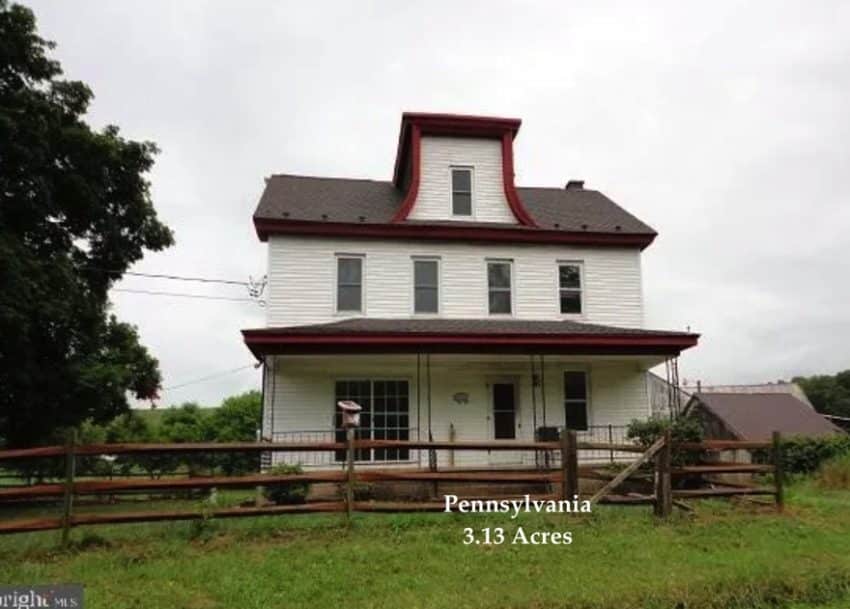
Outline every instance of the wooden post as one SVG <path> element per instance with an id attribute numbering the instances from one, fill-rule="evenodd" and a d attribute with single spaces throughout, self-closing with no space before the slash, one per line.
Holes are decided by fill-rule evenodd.
<path id="1" fill-rule="evenodd" d="M 782 454 L 781 435 L 779 431 L 774 431 L 772 437 L 773 444 L 772 451 L 772 455 L 774 467 L 775 501 L 777 511 L 781 513 L 784 508 L 784 470 Z"/>
<path id="2" fill-rule="evenodd" d="M 608 440 L 609 444 L 613 445 L 613 428 L 612 424 L 608 424 Z M 610 463 L 614 463 L 615 460 L 613 448 L 610 452 Z"/>
<path id="3" fill-rule="evenodd" d="M 74 485 L 75 469 L 75 457 L 74 450 L 76 442 L 76 430 L 73 429 L 68 432 L 65 447 L 65 473 L 63 503 L 62 530 L 61 542 L 64 547 L 69 543 L 70 537 L 70 530 L 72 526 L 72 520 Z"/>
<path id="4" fill-rule="evenodd" d="M 669 429 L 665 431 L 663 438 L 663 445 L 657 454 L 656 458 L 655 497 L 654 512 L 656 516 L 663 518 L 668 518 L 672 513 L 672 503 L 671 471 L 672 451 L 671 433 Z"/>
<path id="5" fill-rule="evenodd" d="M 346 430 L 346 492 L 345 499 L 348 524 L 350 524 L 353 511 L 354 493 L 354 484 L 355 480 L 354 473 L 354 464 L 355 460 L 354 447 L 355 428 L 349 426 Z"/>
<path id="6" fill-rule="evenodd" d="M 578 457 L 576 432 L 573 430 L 565 429 L 561 434 L 562 488 L 561 499 L 566 500 L 571 500 L 579 493 L 578 482 Z"/>

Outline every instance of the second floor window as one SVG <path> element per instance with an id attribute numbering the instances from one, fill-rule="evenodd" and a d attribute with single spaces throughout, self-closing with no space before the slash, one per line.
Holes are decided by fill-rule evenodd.
<path id="1" fill-rule="evenodd" d="M 363 272 L 363 258 L 359 256 L 337 256 L 337 312 L 362 312 Z"/>
<path id="2" fill-rule="evenodd" d="M 559 263 L 559 290 L 560 312 L 563 314 L 582 314 L 582 295 L 581 272 L 581 265 L 574 263 Z"/>
<path id="3" fill-rule="evenodd" d="M 512 284 L 511 275 L 511 268 L 512 266 L 510 261 L 488 261 L 487 265 L 488 285 L 488 302 L 490 314 L 512 314 L 512 299 L 511 288 Z"/>
<path id="4" fill-rule="evenodd" d="M 472 216 L 472 169 L 453 167 L 451 170 L 452 194 L 452 214 L 455 216 Z"/>
<path id="5" fill-rule="evenodd" d="M 435 259 L 414 259 L 413 263 L 414 267 L 414 313 L 421 314 L 435 314 L 439 312 L 439 262 Z"/>

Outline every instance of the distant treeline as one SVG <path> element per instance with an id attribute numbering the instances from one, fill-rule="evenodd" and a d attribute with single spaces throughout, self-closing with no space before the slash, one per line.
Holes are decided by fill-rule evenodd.
<path id="1" fill-rule="evenodd" d="M 81 444 L 108 443 L 232 442 L 256 440 L 256 433 L 261 424 L 261 395 L 257 390 L 226 398 L 218 408 L 203 408 L 192 402 L 160 410 L 132 410 L 105 424 L 96 424 L 86 420 L 78 429 L 77 441 Z M 176 473 L 195 475 L 217 473 L 236 475 L 259 470 L 259 454 L 204 454 L 178 455 L 158 454 L 154 455 L 125 455 L 112 458 L 86 457 L 78 459 L 77 474 L 104 477 L 142 474 L 155 478 Z M 20 475 L 31 480 L 60 476 L 63 467 L 60 459 L 51 464 L 48 459 L 30 463 L 18 463 L 15 468 Z"/>
<path id="2" fill-rule="evenodd" d="M 800 385 L 817 411 L 823 414 L 845 417 L 850 417 L 850 370 L 846 370 L 833 375 L 817 375 L 806 377 L 802 376 L 791 379 Z"/>

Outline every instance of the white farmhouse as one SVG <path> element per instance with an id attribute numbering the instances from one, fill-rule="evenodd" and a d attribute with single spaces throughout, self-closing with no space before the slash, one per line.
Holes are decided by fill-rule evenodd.
<path id="1" fill-rule="evenodd" d="M 517 119 L 405 112 L 402 116 L 393 181 L 275 175 L 269 178 L 253 218 L 257 234 L 268 246 L 267 327 L 242 331 L 247 345 L 264 366 L 263 437 L 277 441 L 342 439 L 335 404 L 341 400 L 354 400 L 364 407 L 360 437 L 378 439 L 528 440 L 554 433 L 565 426 L 598 440 L 619 439 L 630 420 L 651 415 L 646 371 L 698 343 L 696 334 L 643 329 L 641 253 L 656 237 L 655 231 L 600 193 L 572 180 L 563 188 L 515 187 L 513 141 L 521 125 Z M 518 464 L 535 456 L 496 452 L 439 454 L 440 465 L 470 466 Z M 366 464 L 422 464 L 428 454 L 383 449 L 364 451 L 357 457 Z M 341 455 L 300 453 L 275 457 L 330 467 Z"/>

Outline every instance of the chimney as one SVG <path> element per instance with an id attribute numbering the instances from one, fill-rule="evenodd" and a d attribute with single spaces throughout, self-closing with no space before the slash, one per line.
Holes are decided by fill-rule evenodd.
<path id="1" fill-rule="evenodd" d="M 565 188 L 567 190 L 580 189 L 584 189 L 584 180 L 570 180 L 566 183 Z"/>

